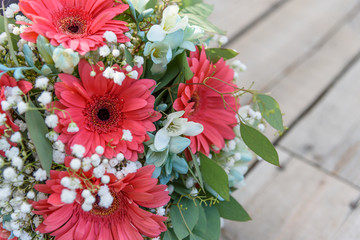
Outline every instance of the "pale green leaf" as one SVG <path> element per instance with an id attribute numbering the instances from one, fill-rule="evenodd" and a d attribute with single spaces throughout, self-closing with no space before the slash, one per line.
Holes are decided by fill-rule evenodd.
<path id="1" fill-rule="evenodd" d="M 223 201 L 216 205 L 216 207 L 217 207 L 221 217 L 227 219 L 235 221 L 240 221 L 242 222 L 251 220 L 251 218 L 249 215 L 241 205 L 231 196 L 230 197 L 230 201 Z"/>
<path id="2" fill-rule="evenodd" d="M 212 63 L 216 63 L 217 62 L 222 58 L 226 61 L 237 56 L 239 54 L 235 50 L 223 48 L 209 48 L 205 50 L 207 58 L 208 57 Z"/>
<path id="3" fill-rule="evenodd" d="M 275 99 L 270 96 L 261 94 L 257 95 L 256 96 L 256 101 L 260 111 L 265 119 L 271 126 L 280 131 L 284 131 L 284 129 L 281 110 L 279 105 Z"/>

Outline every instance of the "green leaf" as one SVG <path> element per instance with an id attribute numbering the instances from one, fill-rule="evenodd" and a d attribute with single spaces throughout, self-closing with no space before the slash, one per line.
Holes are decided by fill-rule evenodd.
<path id="1" fill-rule="evenodd" d="M 187 8 L 196 4 L 203 3 L 203 1 L 201 0 L 183 0 L 182 3 L 181 7 L 182 9 Z"/>
<path id="2" fill-rule="evenodd" d="M 146 4 L 145 9 L 154 8 L 155 8 L 156 4 L 157 4 L 157 0 L 151 0 Z"/>
<path id="3" fill-rule="evenodd" d="M 178 63 L 175 61 L 173 61 L 168 65 L 167 70 L 164 76 L 158 81 L 159 83 L 156 88 L 155 87 L 154 93 L 158 91 L 163 89 L 166 86 L 173 80 L 174 80 L 179 73 Z"/>
<path id="4" fill-rule="evenodd" d="M 279 159 L 278 154 L 276 150 L 270 141 L 260 132 L 256 129 L 252 127 L 241 122 L 240 129 L 241 136 L 246 145 L 256 154 L 266 161 L 277 166 L 279 166 Z"/>
<path id="5" fill-rule="evenodd" d="M 227 219 L 235 221 L 239 221 L 242 222 L 251 220 L 251 218 L 249 215 L 241 205 L 231 196 L 230 197 L 230 201 L 223 201 L 216 205 L 221 217 Z"/>
<path id="6" fill-rule="evenodd" d="M 280 131 L 284 131 L 283 121 L 281 112 L 280 107 L 276 100 L 270 96 L 261 94 L 257 95 L 256 96 L 256 101 L 258 105 L 260 111 L 265 119 L 271 126 Z"/>
<path id="7" fill-rule="evenodd" d="M 239 54 L 235 50 L 222 48 L 209 48 L 205 50 L 207 56 L 213 64 L 214 63 L 218 62 L 222 57 L 224 60 L 228 60 L 237 56 Z"/>
<path id="8" fill-rule="evenodd" d="M 47 132 L 48 134 L 48 129 L 45 123 L 43 118 L 38 110 L 28 110 L 25 114 L 25 119 L 27 124 L 30 137 L 33 142 L 41 164 L 42 168 L 47 171 L 48 176 L 49 175 L 53 159 L 52 148 L 50 141 L 46 137 Z M 30 101 L 29 103 L 31 108 L 35 108 L 34 104 Z"/>
<path id="9" fill-rule="evenodd" d="M 199 204 L 195 205 L 193 200 L 185 198 L 181 198 L 181 199 L 178 203 L 178 204 L 171 206 L 170 210 L 170 214 L 173 226 L 174 231 L 178 239 L 183 239 L 192 233 L 192 231 L 199 218 Z"/>
<path id="10" fill-rule="evenodd" d="M 178 240 L 178 239 L 175 234 L 173 229 L 170 228 L 163 234 L 161 239 L 166 240 Z"/>
<path id="11" fill-rule="evenodd" d="M 192 78 L 194 74 L 191 70 L 188 63 L 187 58 L 186 52 L 184 51 L 183 53 L 179 55 L 180 56 L 176 58 L 178 62 L 180 70 L 180 72 L 182 72 L 185 78 L 185 80 L 188 80 Z"/>
<path id="12" fill-rule="evenodd" d="M 222 167 L 220 166 L 213 160 L 204 155 L 205 154 L 200 153 L 200 166 L 203 178 L 206 183 L 217 192 L 220 196 L 226 200 L 229 200 L 229 189 L 228 176 Z"/>
<path id="13" fill-rule="evenodd" d="M 187 16 L 190 24 L 193 25 L 201 26 L 205 31 L 218 33 L 224 35 L 225 35 L 225 32 L 207 20 L 208 16 L 210 15 L 213 10 L 213 6 L 208 4 L 200 3 L 193 5 L 185 8 L 180 12 L 182 15 Z"/>
<path id="14" fill-rule="evenodd" d="M 194 232 L 195 233 L 200 236 L 206 237 L 207 225 L 207 220 L 204 208 L 203 207 L 199 205 L 199 217 L 198 221 L 195 226 L 193 230 Z"/>
<path id="15" fill-rule="evenodd" d="M 207 238 L 205 239 L 212 240 L 218 240 L 220 236 L 221 229 L 220 224 L 220 215 L 218 210 L 216 206 L 208 206 L 204 208 L 207 221 L 206 228 Z"/>
<path id="16" fill-rule="evenodd" d="M 204 190 L 204 186 L 202 174 L 200 170 L 200 167 L 195 155 L 192 152 L 190 148 L 188 148 L 189 151 L 192 157 L 192 161 L 193 161 L 196 173 L 198 177 L 196 177 L 194 173 L 193 174 L 191 170 L 189 166 L 189 169 L 190 171 L 196 180 L 199 184 L 202 189 Z"/>
<path id="17" fill-rule="evenodd" d="M 134 66 L 133 61 L 133 57 L 132 55 L 126 47 L 124 50 L 125 54 L 125 58 L 127 63 L 128 64 L 133 67 Z"/>

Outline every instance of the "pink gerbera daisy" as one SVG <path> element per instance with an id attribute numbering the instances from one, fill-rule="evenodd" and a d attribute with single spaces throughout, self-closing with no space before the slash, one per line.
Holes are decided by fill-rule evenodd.
<path id="1" fill-rule="evenodd" d="M 199 135 L 189 137 L 191 141 L 191 149 L 194 153 L 199 151 L 209 156 L 210 149 L 217 152 L 225 146 L 224 139 L 233 139 L 235 135 L 232 128 L 237 124 L 236 113 L 239 107 L 237 100 L 231 93 L 235 91 L 236 85 L 232 83 L 234 74 L 233 70 L 228 67 L 222 58 L 214 65 L 207 59 L 204 48 L 201 52 L 191 52 L 188 61 L 191 70 L 195 75 L 184 84 L 180 84 L 178 90 L 178 97 L 174 102 L 173 106 L 176 111 L 185 110 L 184 118 L 188 118 L 188 120 L 202 124 L 205 130 Z M 221 96 L 218 92 L 223 93 L 226 107 Z M 207 86 L 201 85 L 205 82 Z"/>
<path id="2" fill-rule="evenodd" d="M 66 48 L 70 48 L 78 52 L 83 55 L 91 50 L 95 50 L 104 44 L 103 34 L 107 31 L 111 31 L 115 33 L 119 42 L 126 42 L 130 40 L 124 34 L 128 29 L 125 22 L 112 19 L 126 10 L 129 5 L 116 3 L 114 0 L 20 0 L 19 5 L 21 12 L 33 22 L 21 35 L 22 38 L 31 42 L 36 42 L 37 36 L 40 34 L 50 39 L 52 45 L 57 46 L 61 44 Z M 22 22 L 17 22 L 28 25 L 28 23 Z"/>
<path id="3" fill-rule="evenodd" d="M 100 62 L 96 65 L 92 66 L 85 60 L 81 60 L 79 64 L 79 69 L 80 79 L 68 74 L 59 74 L 59 78 L 63 81 L 55 84 L 55 93 L 59 100 L 55 104 L 55 111 L 59 119 L 59 123 L 55 130 L 60 133 L 59 139 L 67 145 L 67 152 L 71 153 L 71 147 L 76 144 L 84 146 L 86 150 L 85 155 L 89 156 L 94 153 L 97 146 L 101 146 L 105 149 L 104 156 L 108 158 L 115 157 L 118 153 L 122 153 L 129 160 L 137 161 L 137 153 L 142 153 L 144 149 L 143 143 L 149 139 L 147 132 L 156 130 L 153 122 L 160 118 L 162 115 L 154 110 L 154 105 L 155 97 L 151 95 L 151 91 L 155 86 L 155 81 L 148 79 L 134 79 L 127 76 L 128 72 L 116 65 L 112 67 L 114 71 L 123 73 L 125 77 L 121 85 L 116 84 L 112 79 L 105 78 L 100 68 L 104 69 L 104 64 Z M 68 131 L 68 127 L 71 122 L 75 122 L 80 131 L 74 132 Z M 142 68 L 133 67 L 133 70 L 138 72 L 139 77 L 142 73 Z M 91 71 L 97 72 L 94 77 L 90 76 Z"/>
<path id="4" fill-rule="evenodd" d="M 157 185 L 157 180 L 151 177 L 155 167 L 151 165 L 144 167 L 140 168 L 137 172 L 128 174 L 125 178 L 118 180 L 113 176 L 111 176 L 111 182 L 108 184 L 109 190 L 113 198 L 112 204 L 109 208 L 105 208 L 98 205 L 99 197 L 95 196 L 97 200 L 90 211 L 84 211 L 81 206 L 84 200 L 81 196 L 83 190 L 78 188 L 76 198 L 74 202 L 70 204 L 64 204 L 61 200 L 61 193 L 64 188 L 61 184 L 61 178 L 70 176 L 68 172 L 51 171 L 51 179 L 44 184 L 39 184 L 34 187 L 39 191 L 45 193 L 50 194 L 49 198 L 32 203 L 36 214 L 43 215 L 44 221 L 36 230 L 42 233 L 49 233 L 58 240 L 143 240 L 141 234 L 153 238 L 159 236 L 162 232 L 166 231 L 166 227 L 163 222 L 168 218 L 162 216 L 156 215 L 142 208 L 154 208 L 164 206 L 170 199 L 165 185 Z M 91 176 L 91 171 L 73 176 L 71 177 L 76 177 L 82 175 L 87 175 Z M 99 183 L 94 180 L 91 186 L 99 186 Z M 80 179 L 85 188 L 85 182 Z"/>

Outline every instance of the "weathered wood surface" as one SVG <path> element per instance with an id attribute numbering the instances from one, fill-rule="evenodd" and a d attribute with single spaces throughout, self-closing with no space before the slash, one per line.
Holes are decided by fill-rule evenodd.
<path id="1" fill-rule="evenodd" d="M 254 89 L 270 92 L 279 102 L 285 115 L 285 124 L 292 127 L 279 143 L 280 147 L 281 162 L 284 168 L 280 170 L 263 162 L 254 167 L 247 176 L 247 187 L 235 192 L 235 196 L 249 212 L 254 221 L 246 223 L 226 222 L 222 237 L 223 240 L 255 240 L 259 239 L 294 240 L 300 239 L 313 240 L 360 240 L 360 210 L 353 208 L 360 195 L 360 113 L 357 109 L 360 103 L 360 16 L 360 0 L 310 0 L 260 1 L 211 0 L 215 5 L 216 12 L 212 16 L 219 25 L 226 28 L 230 34 L 231 41 L 228 47 L 237 49 L 240 53 L 238 58 L 248 66 L 248 71 L 240 76 L 242 85 L 248 86 L 255 80 Z M 278 136 L 272 136 L 273 132 L 267 132 L 273 141 Z M 244 14 L 240 14 L 238 8 L 244 9 Z"/>
<path id="2" fill-rule="evenodd" d="M 299 159 L 291 157 L 286 164 L 283 170 L 276 169 L 263 162 L 247 176 L 247 187 L 236 192 L 235 196 L 249 212 L 253 219 L 251 222 L 241 223 L 226 222 L 223 237 L 224 240 L 306 240 L 326 240 L 333 236 L 345 221 L 351 211 L 350 204 L 357 199 L 359 192 L 345 183 L 305 163 Z M 342 240 L 350 240 L 355 238 L 338 238 Z"/>
<path id="3" fill-rule="evenodd" d="M 360 122 L 360 111 L 357 110 L 360 103 L 360 97 L 359 93 L 360 85 L 360 61 L 358 61 L 343 78 L 338 81 L 334 87 L 314 109 L 292 129 L 289 133 L 281 142 L 281 146 L 306 158 L 316 164 L 356 185 L 360 186 Z"/>

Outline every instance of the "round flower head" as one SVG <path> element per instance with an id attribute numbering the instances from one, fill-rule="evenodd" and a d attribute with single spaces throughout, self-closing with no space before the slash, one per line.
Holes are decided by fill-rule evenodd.
<path id="1" fill-rule="evenodd" d="M 191 121 L 199 123 L 205 128 L 202 133 L 196 136 L 190 136 L 191 143 L 190 146 L 193 153 L 199 151 L 209 156 L 210 149 L 217 152 L 225 146 L 224 139 L 233 139 L 235 135 L 233 128 L 237 123 L 236 115 L 237 111 L 240 106 L 235 97 L 231 94 L 223 94 L 224 98 L 218 93 L 229 93 L 234 92 L 236 85 L 232 83 L 234 71 L 227 66 L 224 60 L 220 59 L 216 64 L 213 64 L 207 59 L 204 48 L 201 52 L 191 52 L 188 61 L 191 70 L 195 75 L 184 84 L 180 84 L 178 90 L 178 97 L 175 101 L 173 106 L 176 111 L 185 110 L 184 117 Z M 206 82 L 206 86 L 200 84 Z M 226 107 L 224 106 L 224 99 L 226 103 Z"/>
<path id="2" fill-rule="evenodd" d="M 88 190 L 77 189 L 75 201 L 68 204 L 62 202 L 61 194 L 64 188 L 60 183 L 61 179 L 68 176 L 69 173 L 65 172 L 51 171 L 51 179 L 42 185 L 39 184 L 34 187 L 39 191 L 50 194 L 49 198 L 32 203 L 36 214 L 43 215 L 44 220 L 36 230 L 42 233 L 48 233 L 58 239 L 94 239 L 115 240 L 119 239 L 124 240 L 143 240 L 142 235 L 152 238 L 159 236 L 162 232 L 166 231 L 166 227 L 163 222 L 167 218 L 162 216 L 156 215 L 143 209 L 144 208 L 155 208 L 163 206 L 169 202 L 170 198 L 166 189 L 167 185 L 157 185 L 157 180 L 151 177 L 155 167 L 150 165 L 129 174 L 121 180 L 117 180 L 115 176 L 111 174 L 108 185 L 104 185 L 95 180 L 91 183 L 99 189 L 93 197 Z M 91 178 L 91 171 L 84 173 Z M 85 182 L 81 183 L 85 186 Z"/>
<path id="3" fill-rule="evenodd" d="M 64 0 L 60 1 L 56 0 L 20 0 L 19 5 L 21 12 L 30 19 L 34 23 L 30 24 L 23 22 L 17 22 L 31 26 L 21 34 L 21 38 L 31 42 L 35 42 L 39 34 L 49 39 L 52 45 L 57 46 L 61 44 L 66 48 L 70 48 L 78 52 L 83 55 L 90 51 L 95 50 L 99 47 L 105 44 L 103 36 L 106 31 L 112 31 L 116 36 L 118 42 L 126 42 L 130 40 L 124 34 L 128 29 L 125 22 L 112 19 L 126 10 L 129 5 L 116 3 L 112 0 Z"/>
<path id="4" fill-rule="evenodd" d="M 118 153 L 122 153 L 126 159 L 137 161 L 137 153 L 142 153 L 144 149 L 143 142 L 149 139 L 147 132 L 156 130 L 153 122 L 159 119 L 162 115 L 154 111 L 154 104 L 155 98 L 151 94 L 151 90 L 155 85 L 155 81 L 148 79 L 143 79 L 137 80 L 126 76 L 121 85 L 117 84 L 111 79 L 106 79 L 100 69 L 105 69 L 102 62 L 100 62 L 92 67 L 85 60 L 81 60 L 79 64 L 79 69 L 80 79 L 68 74 L 60 74 L 59 76 L 62 81 L 55 84 L 55 93 L 59 100 L 55 103 L 56 113 L 59 119 L 59 124 L 54 130 L 60 133 L 59 140 L 63 142 L 67 147 L 67 152 L 70 153 L 71 149 L 74 145 L 81 145 L 85 147 L 85 151 L 84 156 L 90 156 L 95 153 L 98 146 L 104 147 L 104 157 L 109 158 L 116 157 Z M 75 122 L 79 130 L 69 132 L 68 127 L 71 122 Z M 126 74 L 125 70 L 114 64 L 113 69 L 119 72 Z M 93 68 L 96 72 L 96 76 L 89 75 Z M 141 68 L 133 67 L 138 71 L 140 76 L 142 72 Z M 58 108 L 64 110 L 59 112 Z"/>

